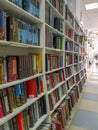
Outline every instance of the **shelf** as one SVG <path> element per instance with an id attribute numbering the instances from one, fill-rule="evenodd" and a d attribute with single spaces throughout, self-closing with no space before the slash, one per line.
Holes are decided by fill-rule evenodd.
<path id="1" fill-rule="evenodd" d="M 18 47 L 22 48 L 20 47 L 26 48 L 30 48 L 39 49 L 43 49 L 43 47 L 39 46 L 31 45 L 23 43 L 20 43 L 12 41 L 8 41 L 0 40 L 0 47 L 1 45 L 4 46 L 9 46 Z"/>
<path id="2" fill-rule="evenodd" d="M 48 95 L 58 88 L 65 83 L 65 81 L 61 81 L 63 82 L 59 83 L 53 88 L 49 91 L 48 90 Z"/>
<path id="3" fill-rule="evenodd" d="M 73 53 L 75 52 L 71 51 L 65 50 L 66 53 Z"/>
<path id="4" fill-rule="evenodd" d="M 28 107 L 33 103 L 46 94 L 44 93 L 42 94 L 40 94 L 37 98 L 29 99 L 27 101 L 27 103 L 26 103 L 20 107 L 17 108 L 11 113 L 6 116 L 5 116 L 2 118 L 0 118 L 0 127 L 2 125 L 15 116 L 22 111 Z"/>
<path id="5" fill-rule="evenodd" d="M 46 1 L 54 11 L 56 16 L 63 20 L 64 20 L 64 18 L 59 12 L 51 3 L 51 2 L 48 1 L 50 0 L 46 0 Z"/>
<path id="6" fill-rule="evenodd" d="M 52 51 L 63 52 L 64 52 L 64 50 L 58 49 L 47 47 L 44 48 L 47 50 Z"/>
<path id="7" fill-rule="evenodd" d="M 67 79 L 66 77 L 66 81 L 73 77 L 73 75 L 69 76 Z"/>
<path id="8" fill-rule="evenodd" d="M 53 114 L 53 113 L 62 102 L 66 97 L 66 95 L 65 95 L 55 104 L 54 109 L 49 113 L 52 114 Z"/>
<path id="9" fill-rule="evenodd" d="M 79 52 L 72 52 L 75 54 L 79 54 Z"/>
<path id="10" fill-rule="evenodd" d="M 0 89 L 6 88 L 14 85 L 19 84 L 23 82 L 25 82 L 32 79 L 36 78 L 43 75 L 44 74 L 37 74 L 33 76 L 31 76 L 23 79 L 15 80 L 17 81 L 8 82 L 4 84 L 0 85 Z"/>
<path id="11" fill-rule="evenodd" d="M 62 69 L 64 69 L 64 67 L 60 67 L 60 68 L 50 70 L 52 71 L 45 72 L 45 74 L 54 73 L 52 72 L 58 71 Z"/>
<path id="12" fill-rule="evenodd" d="M 38 121 L 38 122 L 35 123 L 34 127 L 29 129 L 30 130 L 36 130 L 40 125 L 48 116 L 48 114 L 46 114 L 42 116 Z"/>
<path id="13" fill-rule="evenodd" d="M 74 27 L 72 26 L 68 20 L 65 20 L 66 26 L 67 24 L 69 28 L 74 31 Z"/>
<path id="14" fill-rule="evenodd" d="M 29 22 L 31 24 L 35 23 L 36 24 L 42 24 L 43 22 L 39 19 L 26 11 L 22 9 L 13 3 L 7 0 L 0 0 L 0 10 L 3 10 L 9 14 L 15 16 L 15 17 L 27 22 Z"/>
<path id="15" fill-rule="evenodd" d="M 65 41 L 67 38 L 67 41 L 71 41 L 74 42 L 73 39 L 72 39 L 66 35 L 65 36 Z"/>
<path id="16" fill-rule="evenodd" d="M 74 63 L 74 65 L 80 64 L 78 63 Z"/>
<path id="17" fill-rule="evenodd" d="M 67 65 L 64 67 L 69 67 L 75 65 L 73 64 L 69 64 L 71 65 Z"/>
<path id="18" fill-rule="evenodd" d="M 68 90 L 66 91 L 69 93 L 75 85 L 74 83 L 71 88 Z"/>
<path id="19" fill-rule="evenodd" d="M 55 34 L 64 36 L 64 34 L 59 31 L 46 23 L 45 22 L 46 27 L 48 27 L 51 31 L 51 32 Z"/>

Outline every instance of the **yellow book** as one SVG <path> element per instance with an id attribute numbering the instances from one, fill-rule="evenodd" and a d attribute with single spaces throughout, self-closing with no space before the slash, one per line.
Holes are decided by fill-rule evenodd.
<path id="1" fill-rule="evenodd" d="M 4 84 L 4 64 L 2 56 L 0 59 L 0 84 Z"/>

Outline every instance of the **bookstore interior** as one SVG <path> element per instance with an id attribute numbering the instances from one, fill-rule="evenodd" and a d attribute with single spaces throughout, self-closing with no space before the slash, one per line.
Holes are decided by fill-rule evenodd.
<path id="1" fill-rule="evenodd" d="M 82 20 L 82 13 L 76 10 L 80 10 L 78 5 L 80 0 L 0 0 L 0 130 L 66 130 L 69 121 L 74 109 L 74 107 L 80 97 L 81 93 L 86 82 L 87 76 L 86 71 L 89 66 L 89 60 L 93 61 L 93 57 L 94 53 L 92 41 L 87 36 L 92 34 L 84 28 L 83 23 L 79 21 Z M 79 20 L 78 15 L 80 18 Z"/>

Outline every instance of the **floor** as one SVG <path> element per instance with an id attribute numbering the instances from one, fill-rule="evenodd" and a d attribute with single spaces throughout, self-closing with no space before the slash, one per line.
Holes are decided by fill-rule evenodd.
<path id="1" fill-rule="evenodd" d="M 98 130 L 98 64 L 96 67 L 96 62 L 94 62 L 94 63 L 90 69 L 88 71 L 88 80 L 85 88 L 84 89 L 83 94 L 82 92 L 82 97 L 80 101 L 79 105 L 72 120 L 71 124 L 69 128 L 69 130 Z"/>

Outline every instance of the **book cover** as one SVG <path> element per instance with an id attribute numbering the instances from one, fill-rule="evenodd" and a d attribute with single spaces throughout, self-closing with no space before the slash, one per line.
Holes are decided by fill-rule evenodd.
<path id="1" fill-rule="evenodd" d="M 16 114 L 17 122 L 18 130 L 24 130 L 24 122 L 22 112 L 20 113 L 17 115 Z"/>
<path id="2" fill-rule="evenodd" d="M 0 40 L 6 40 L 6 13 L 2 11 L 0 11 Z"/>
<path id="3" fill-rule="evenodd" d="M 16 85 L 14 85 L 15 93 L 16 105 L 17 107 L 21 106 L 20 97 L 20 92 L 21 94 L 20 89 L 20 85 L 18 84 Z"/>
<path id="4" fill-rule="evenodd" d="M 26 81 L 26 89 L 27 97 L 30 98 L 31 97 L 32 98 L 37 97 L 37 90 L 36 83 L 36 79 L 31 79 L 33 80 Z"/>
<path id="5" fill-rule="evenodd" d="M 3 89 L 2 90 L 4 101 L 5 108 L 6 110 L 6 114 L 9 114 L 10 113 L 10 109 L 8 100 L 7 89 L 5 88 Z M 4 108 L 3 107 L 3 109 L 4 109 Z"/>
<path id="6" fill-rule="evenodd" d="M 7 79 L 8 83 L 9 81 L 13 81 L 17 79 L 17 64 L 16 57 L 14 56 L 11 56 L 7 57 Z"/>
<path id="7" fill-rule="evenodd" d="M 4 84 L 4 64 L 3 57 L 0 57 L 0 84 Z"/>
<path id="8" fill-rule="evenodd" d="M 3 110 L 1 100 L 0 102 L 0 118 L 4 117 L 3 116 Z"/>

